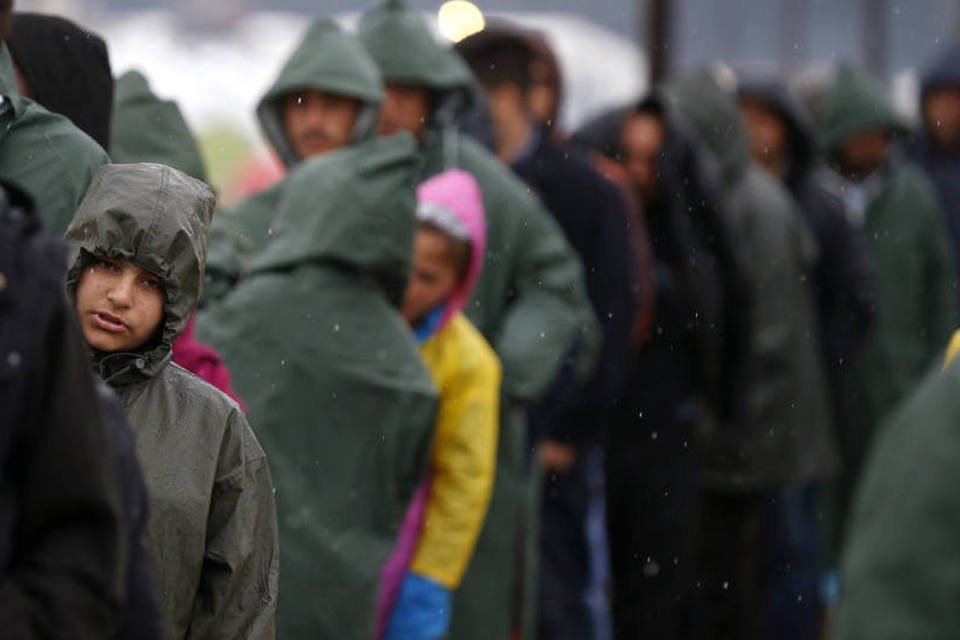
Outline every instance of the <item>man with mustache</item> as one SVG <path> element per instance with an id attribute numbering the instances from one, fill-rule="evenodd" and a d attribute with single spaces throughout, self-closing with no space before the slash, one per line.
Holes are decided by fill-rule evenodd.
<path id="1" fill-rule="evenodd" d="M 377 116 L 383 93 L 381 75 L 376 65 L 360 44 L 331 20 L 322 18 L 313 22 L 299 45 L 282 68 L 276 80 L 258 104 L 256 113 L 264 134 L 287 170 L 308 159 L 371 137 L 376 132 Z M 287 181 L 282 181 L 242 202 L 233 210 L 216 217 L 212 228 L 208 261 L 208 282 L 205 293 L 206 300 L 218 300 L 243 276 L 250 261 L 267 243 L 280 197 Z"/>

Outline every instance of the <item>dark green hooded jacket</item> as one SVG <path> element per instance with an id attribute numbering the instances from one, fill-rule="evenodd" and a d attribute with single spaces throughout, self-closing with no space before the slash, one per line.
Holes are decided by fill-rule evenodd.
<path id="1" fill-rule="evenodd" d="M 893 157 L 864 182 L 872 196 L 864 213 L 862 231 L 876 280 L 878 302 L 875 328 L 860 354 L 847 366 L 842 381 L 840 433 L 845 466 L 841 500 L 846 500 L 859 471 L 875 429 L 888 413 L 908 395 L 943 349 L 957 323 L 956 292 L 947 228 L 930 181 L 915 166 Z M 853 134 L 876 129 L 896 131 L 902 124 L 880 88 L 863 72 L 843 67 L 838 72 L 835 85 L 824 99 L 818 119 L 818 140 L 832 160 L 843 141 Z"/>
<path id="2" fill-rule="evenodd" d="M 245 400 L 272 462 L 277 490 L 281 540 L 283 597 L 278 619 L 281 638 L 371 639 L 374 632 L 379 571 L 393 547 L 401 518 L 423 473 L 435 423 L 436 394 L 411 332 L 396 310 L 406 288 L 416 225 L 414 214 L 415 144 L 406 134 L 361 143 L 308 160 L 291 171 L 279 207 L 273 239 L 251 264 L 250 273 L 221 303 L 198 317 L 198 337 L 215 345 L 233 371 L 235 387 Z"/>
<path id="3" fill-rule="evenodd" d="M 725 186 L 723 208 L 751 290 L 749 310 L 750 325 L 739 419 L 705 433 L 702 476 L 708 488 L 727 491 L 762 491 L 823 479 L 837 469 L 837 453 L 831 430 L 811 276 L 819 251 L 802 215 L 781 183 L 750 161 L 743 125 L 732 92 L 724 91 L 710 72 L 701 70 L 678 79 L 666 87 L 667 98 L 695 125 L 720 162 Z"/>
<path id="4" fill-rule="evenodd" d="M 0 43 L 0 127 L 0 179 L 7 181 L 22 189 L 31 197 L 46 229 L 58 236 L 63 234 L 70 222 L 97 168 L 109 161 L 106 152 L 94 141 L 63 116 L 51 113 L 33 101 L 20 95 L 17 90 L 11 59 L 6 46 Z"/>
<path id="5" fill-rule="evenodd" d="M 831 640 L 953 640 L 960 629 L 960 492 L 956 491 L 960 477 L 960 362 L 955 362 L 942 373 L 937 362 L 910 398 L 887 419 L 878 434 L 858 487 L 841 564 L 840 595 Z"/>
<path id="6" fill-rule="evenodd" d="M 116 78 L 111 128 L 111 158 L 116 163 L 145 162 L 158 162 L 173 167 L 198 180 L 206 182 L 207 176 L 200 150 L 193 135 L 176 102 L 159 98 L 151 89 L 145 76 L 137 70 L 131 70 Z"/>
<path id="7" fill-rule="evenodd" d="M 111 386 L 122 403 L 137 440 L 137 452 L 152 501 L 146 542 L 153 564 L 167 638 L 273 638 L 277 588 L 278 553 L 273 488 L 265 456 L 238 405 L 222 393 L 171 362 L 171 345 L 185 327 L 198 299 L 203 278 L 207 233 L 215 199 L 207 186 L 169 167 L 154 164 L 107 165 L 98 171 L 65 237 L 70 250 L 67 290 L 72 298 L 82 274 L 97 256 L 126 259 L 160 277 L 164 293 L 164 317 L 156 338 L 134 352 L 96 353 L 94 360 L 99 375 Z"/>
<path id="8" fill-rule="evenodd" d="M 357 142 L 370 138 L 375 133 L 383 90 L 380 74 L 376 66 L 353 36 L 346 33 L 332 20 L 321 18 L 312 23 L 297 48 L 286 62 L 272 85 L 259 102 L 256 113 L 265 137 L 289 171 L 300 162 L 286 134 L 281 105 L 283 98 L 294 91 L 310 89 L 357 98 L 362 105 L 355 124 L 352 139 Z M 268 243 L 277 208 L 287 181 L 281 181 L 242 202 L 234 209 L 216 217 L 212 228 L 208 273 L 209 289 L 205 302 L 218 300 L 247 273 L 251 259 Z"/>
<path id="9" fill-rule="evenodd" d="M 434 110 L 420 141 L 421 180 L 456 166 L 472 174 L 480 186 L 487 222 L 487 256 L 475 292 L 465 312 L 493 346 L 503 365 L 503 397 L 496 479 L 486 521 L 473 558 L 454 601 L 451 638 L 506 638 L 512 623 L 513 585 L 528 583 L 514 574 L 522 563 L 517 553 L 523 502 L 532 490 L 528 469 L 524 407 L 543 397 L 573 344 L 579 341 L 581 369 L 589 369 L 599 347 L 599 328 L 587 297 L 583 269 L 556 222 L 517 176 L 474 141 L 458 134 L 452 124 L 459 109 L 464 109 L 474 78 L 465 62 L 450 47 L 438 45 L 421 14 L 398 0 L 389 0 L 362 16 L 357 35 L 379 66 L 385 81 L 426 87 L 433 93 Z"/>

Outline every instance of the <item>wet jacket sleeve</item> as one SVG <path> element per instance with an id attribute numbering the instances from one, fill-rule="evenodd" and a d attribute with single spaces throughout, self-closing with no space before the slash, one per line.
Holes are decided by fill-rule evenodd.
<path id="1" fill-rule="evenodd" d="M 279 560 L 276 512 L 272 481 L 265 455 L 245 419 L 238 411 L 233 411 L 221 446 L 220 457 L 208 522 L 207 540 L 202 573 L 190 627 L 186 637 L 192 639 L 233 638 L 270 639 L 275 638 L 275 618 L 277 602 Z"/>
<path id="2" fill-rule="evenodd" d="M 15 407 L 0 414 L 0 425 L 22 425 L 13 442 L 13 458 L 3 473 L 13 475 L 15 495 L 0 496 L 0 537 L 5 565 L 0 575 L 0 636 L 25 639 L 59 637 L 90 639 L 110 638 L 118 623 L 127 548 L 123 534 L 123 514 L 113 466 L 84 347 L 67 305 L 57 302 L 49 315 L 34 299 L 30 320 L 43 336 L 36 349 L 22 345 L 22 359 L 23 377 L 0 381 L 0 407 L 10 408 L 11 399 L 25 410 L 20 414 Z M 0 321 L 0 338 L 11 327 Z M 59 292 L 46 297 L 59 301 Z M 13 328 L 29 335 L 25 326 Z"/>
<path id="3" fill-rule="evenodd" d="M 562 365 L 563 360 L 579 336 L 584 346 L 580 351 L 578 370 L 584 378 L 593 368 L 600 346 L 598 325 L 588 299 L 582 265 L 555 222 L 536 200 L 529 198 L 515 203 L 513 214 L 525 222 L 518 227 L 515 276 L 512 283 L 512 302 L 508 308 L 493 345 L 502 362 L 503 372 L 503 391 L 510 398 L 523 404 L 528 404 L 542 397 Z"/>
<path id="4" fill-rule="evenodd" d="M 496 357 L 478 332 L 474 331 L 465 318 L 457 316 L 449 326 L 423 346 L 424 357 L 438 384 L 440 399 L 436 433 L 431 453 L 431 481 L 422 534 L 411 564 L 411 572 L 430 578 L 451 590 L 458 587 L 472 554 L 486 515 L 494 479 L 499 419 L 500 367 Z M 456 344 L 438 350 L 438 341 L 455 340 Z"/>

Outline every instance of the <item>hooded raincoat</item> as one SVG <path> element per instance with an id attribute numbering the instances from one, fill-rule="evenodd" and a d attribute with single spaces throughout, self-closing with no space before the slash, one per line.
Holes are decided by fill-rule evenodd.
<path id="1" fill-rule="evenodd" d="M 526 469 L 524 408 L 544 395 L 578 336 L 582 341 L 581 362 L 587 370 L 599 347 L 597 322 L 587 298 L 583 268 L 556 222 L 517 177 L 473 140 L 459 135 L 450 124 L 467 97 L 473 78 L 467 66 L 452 49 L 437 44 L 421 15 L 399 0 L 389 0 L 362 16 L 357 35 L 381 69 L 385 82 L 407 83 L 431 89 L 435 106 L 419 144 L 422 180 L 454 167 L 471 173 L 480 186 L 487 223 L 487 250 L 482 274 L 465 312 L 499 355 L 503 370 L 503 397 L 496 480 L 486 522 L 469 569 L 455 597 L 451 636 L 455 638 L 503 638 L 510 632 L 512 600 L 511 585 L 523 583 L 515 573 L 521 562 L 517 554 L 521 507 L 532 490 Z"/>
<path id="2" fill-rule="evenodd" d="M 97 168 L 110 161 L 106 153 L 96 142 L 81 131 L 65 117 L 48 111 L 35 102 L 22 96 L 17 90 L 11 58 L 6 45 L 0 45 L 0 162 L 0 179 L 7 181 L 24 190 L 33 200 L 36 210 L 47 229 L 56 235 L 62 235 L 69 224 Z"/>
<path id="3" fill-rule="evenodd" d="M 299 164 L 288 177 L 273 239 L 251 265 L 250 276 L 213 309 L 198 316 L 198 336 L 209 341 L 224 355 L 272 462 L 277 491 L 281 540 L 283 597 L 278 622 L 281 638 L 335 638 L 368 640 L 374 635 L 378 575 L 394 544 L 400 521 L 423 475 L 435 423 L 436 394 L 411 333 L 396 310 L 407 285 L 414 233 L 414 142 L 404 135 L 364 142 Z"/>
<path id="4" fill-rule="evenodd" d="M 840 593 L 831 640 L 900 640 L 904 639 L 945 640 L 955 638 L 960 627 L 960 548 L 960 493 L 956 490 L 960 456 L 960 362 L 953 361 L 941 374 L 938 361 L 908 400 L 894 412 L 881 428 L 858 486 L 841 564 Z"/>
<path id="5" fill-rule="evenodd" d="M 784 188 L 771 176 L 750 161 L 743 127 L 733 96 L 727 94 L 709 72 L 701 71 L 682 77 L 667 87 L 667 97 L 697 128 L 720 162 L 724 186 L 723 205 L 750 289 L 750 330 L 747 346 L 741 416 L 704 435 L 702 476 L 707 487 L 716 491 L 757 492 L 822 479 L 834 471 L 837 464 L 835 445 L 831 432 L 814 297 L 810 280 L 819 252 L 802 216 Z"/>
<path id="6" fill-rule="evenodd" d="M 383 89 L 379 70 L 353 36 L 346 33 L 331 19 L 318 19 L 312 23 L 298 46 L 284 65 L 274 82 L 258 103 L 256 114 L 265 137 L 288 170 L 300 162 L 286 134 L 281 104 L 284 97 L 295 91 L 309 89 L 356 98 L 362 103 L 353 131 L 353 142 L 369 138 L 375 131 Z M 215 301 L 221 297 L 247 273 L 252 260 L 269 241 L 276 218 L 277 209 L 287 181 L 281 181 L 240 203 L 237 207 L 215 219 L 211 235 L 208 300 Z"/>
<path id="7" fill-rule="evenodd" d="M 186 324 L 199 297 L 203 274 L 207 233 L 214 197 L 207 186 L 161 164 L 108 165 L 98 172 L 66 236 L 70 252 L 67 289 L 72 298 L 82 273 L 98 257 L 125 259 L 159 276 L 164 290 L 164 317 L 156 338 L 133 352 L 95 353 L 94 362 L 99 375 L 112 387 L 125 409 L 136 438 L 136 446 L 152 505 L 145 540 L 153 565 L 167 638 L 273 638 L 277 591 L 277 534 L 272 482 L 264 453 L 237 404 L 222 393 L 171 362 L 171 346 Z"/>
<path id="8" fill-rule="evenodd" d="M 840 433 L 844 457 L 844 477 L 841 500 L 845 503 L 858 475 L 875 429 L 889 412 L 908 395 L 934 361 L 940 356 L 957 322 L 953 261 L 948 244 L 948 234 L 932 186 L 918 168 L 893 157 L 863 183 L 870 196 L 862 213 L 862 231 L 868 255 L 876 277 L 877 305 L 875 329 L 859 355 L 844 369 L 842 381 Z M 860 132 L 878 129 L 896 131 L 902 124 L 880 88 L 863 73 L 841 67 L 834 86 L 824 99 L 818 120 L 818 138 L 823 149 L 832 157 L 846 138 Z"/>
<path id="9" fill-rule="evenodd" d="M 459 169 L 436 175 L 418 188 L 418 206 L 438 207 L 457 219 L 470 236 L 471 260 L 467 275 L 444 305 L 439 323 L 421 343 L 421 353 L 437 388 L 440 400 L 437 425 L 431 452 L 430 473 L 409 507 L 396 548 L 382 575 L 380 608 L 381 622 L 385 621 L 403 573 L 408 570 L 450 589 L 458 587 L 466 570 L 485 518 L 494 479 L 499 422 L 500 364 L 492 348 L 462 313 L 483 267 L 486 231 L 481 197 L 476 183 L 469 174 Z"/>

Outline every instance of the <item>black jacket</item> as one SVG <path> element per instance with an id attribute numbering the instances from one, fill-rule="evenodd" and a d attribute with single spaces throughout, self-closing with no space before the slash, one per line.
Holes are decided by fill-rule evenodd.
<path id="1" fill-rule="evenodd" d="M 64 253 L 59 242 L 39 231 L 39 223 L 18 195 L 14 207 L 6 190 L 0 193 L 0 427 L 0 636 L 22 639 L 58 637 L 108 639 L 116 628 L 122 593 L 122 570 L 127 551 L 119 493 L 85 348 L 63 294 Z"/>
<path id="2" fill-rule="evenodd" d="M 537 131 L 536 146 L 513 164 L 513 169 L 538 195 L 563 230 L 566 237 L 583 263 L 588 295 L 602 330 L 603 344 L 595 373 L 578 395 L 575 376 L 563 373 L 546 400 L 540 405 L 553 405 L 553 415 L 533 422 L 542 422 L 546 436 L 556 440 L 582 443 L 599 435 L 593 432 L 612 408 L 623 389 L 627 347 L 631 333 L 634 308 L 634 268 L 627 206 L 616 187 L 600 175 L 575 151 L 558 146 L 545 132 Z M 568 411 L 556 410 L 562 404 L 572 405 Z"/>
<path id="3" fill-rule="evenodd" d="M 600 115 L 575 133 L 572 140 L 575 145 L 601 153 L 614 160 L 620 160 L 619 130 L 627 116 L 640 108 L 661 115 L 666 125 L 666 138 L 659 163 L 660 183 L 657 211 L 645 211 L 653 242 L 655 261 L 670 264 L 679 287 L 675 292 L 677 306 L 664 317 L 665 309 L 657 309 L 654 322 L 678 323 L 667 334 L 683 333 L 686 356 L 678 352 L 674 355 L 692 358 L 693 370 L 684 375 L 714 417 L 724 422 L 732 421 L 740 410 L 737 401 L 750 322 L 744 310 L 749 309 L 749 287 L 734 250 L 730 231 L 724 223 L 719 168 L 692 130 L 679 114 L 664 107 L 660 98 L 652 96 L 639 103 L 613 109 Z M 679 388 L 671 388 L 671 394 L 685 394 Z M 652 222 L 652 215 L 662 218 Z"/>
<path id="4" fill-rule="evenodd" d="M 7 43 L 12 57 L 29 89 L 29 96 L 48 110 L 65 116 L 105 149 L 109 149 L 114 85 L 106 44 L 102 38 L 61 17 L 31 13 L 15 13 Z"/>
<path id="5" fill-rule="evenodd" d="M 813 276 L 816 290 L 821 342 L 831 375 L 837 375 L 842 365 L 854 356 L 867 338 L 873 323 L 877 301 L 876 286 L 861 234 L 849 224 L 843 202 L 833 185 L 834 180 L 817 155 L 810 127 L 800 105 L 793 100 L 781 83 L 758 81 L 741 81 L 738 90 L 741 98 L 749 98 L 766 104 L 780 116 L 788 127 L 791 159 L 784 182 L 798 204 L 819 247 L 819 257 Z"/>

